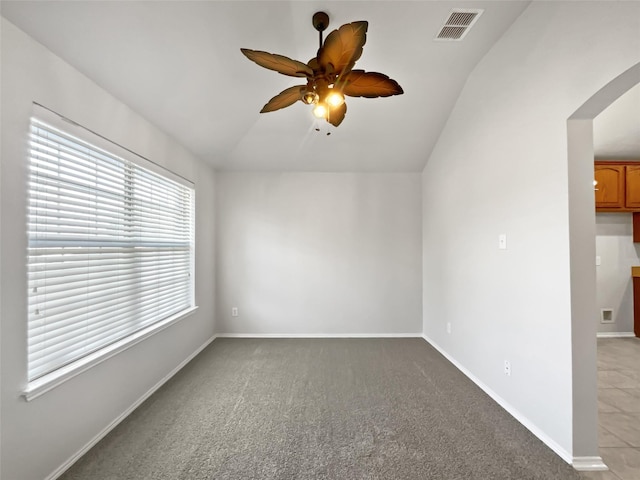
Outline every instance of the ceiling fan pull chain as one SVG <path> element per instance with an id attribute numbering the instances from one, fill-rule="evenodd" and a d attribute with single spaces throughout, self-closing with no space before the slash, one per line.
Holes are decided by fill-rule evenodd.
<path id="1" fill-rule="evenodd" d="M 330 136 L 332 132 L 332 129 L 330 125 L 325 125 L 323 121 L 321 124 L 319 119 L 316 119 L 314 130 L 320 134 L 324 133 L 326 137 L 327 136 Z"/>

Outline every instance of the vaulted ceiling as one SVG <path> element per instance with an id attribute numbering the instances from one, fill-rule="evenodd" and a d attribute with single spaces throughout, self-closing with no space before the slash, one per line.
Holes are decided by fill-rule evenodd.
<path id="1" fill-rule="evenodd" d="M 3 1 L 0 8 L 3 16 L 191 150 L 196 155 L 221 170 L 302 171 L 421 171 L 471 70 L 528 5 L 529 1 L 247 1 Z M 404 95 L 380 99 L 348 98 L 348 114 L 338 129 L 315 120 L 309 107 L 299 102 L 289 108 L 266 114 L 257 113 L 273 95 L 301 81 L 260 68 L 240 54 L 241 47 L 277 53 L 305 62 L 317 54 L 318 36 L 311 23 L 312 14 L 321 10 L 329 14 L 331 23 L 327 32 L 351 21 L 368 20 L 369 26 L 366 44 L 357 68 L 382 72 L 397 80 L 404 89 Z M 455 7 L 485 10 L 463 41 L 433 41 L 440 28 Z"/>
<path id="2" fill-rule="evenodd" d="M 640 160 L 640 83 L 623 95 L 594 119 L 594 150 L 596 159 L 613 159 Z"/>

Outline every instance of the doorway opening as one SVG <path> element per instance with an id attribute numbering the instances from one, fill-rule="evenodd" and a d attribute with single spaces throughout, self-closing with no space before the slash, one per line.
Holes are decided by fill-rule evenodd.
<path id="1" fill-rule="evenodd" d="M 572 387 L 573 403 L 573 438 L 574 466 L 578 469 L 600 469 L 605 468 L 598 451 L 598 429 L 596 320 L 598 316 L 596 303 L 595 238 L 595 221 L 593 179 L 594 146 L 593 141 L 593 120 L 617 99 L 640 82 L 640 62 L 614 79 L 589 98 L 567 121 L 568 146 L 568 174 L 570 257 L 572 361 L 573 381 Z"/>

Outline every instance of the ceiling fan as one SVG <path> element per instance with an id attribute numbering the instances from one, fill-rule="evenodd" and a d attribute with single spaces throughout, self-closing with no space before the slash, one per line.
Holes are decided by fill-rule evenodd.
<path id="1" fill-rule="evenodd" d="M 329 16 L 324 12 L 318 12 L 313 15 L 312 24 L 319 33 L 319 49 L 317 55 L 306 64 L 281 55 L 242 48 L 242 53 L 248 58 L 263 67 L 288 76 L 307 78 L 307 85 L 298 85 L 286 89 L 267 102 L 259 113 L 266 113 L 287 107 L 298 101 L 314 106 L 313 113 L 317 118 L 322 119 L 337 127 L 344 119 L 347 109 L 344 96 L 375 98 L 404 94 L 403 89 L 396 81 L 381 73 L 352 69 L 362 54 L 368 26 L 368 21 L 359 21 L 346 24 L 331 32 L 323 43 L 323 31 L 329 26 Z"/>

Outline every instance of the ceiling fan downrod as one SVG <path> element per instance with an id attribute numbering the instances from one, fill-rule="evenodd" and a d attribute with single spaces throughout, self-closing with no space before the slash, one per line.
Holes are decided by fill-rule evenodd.
<path id="1" fill-rule="evenodd" d="M 323 43 L 323 32 L 329 25 L 329 17 L 327 13 L 323 12 L 316 12 L 312 18 L 312 23 L 314 27 L 319 33 L 319 48 L 321 48 Z"/>

